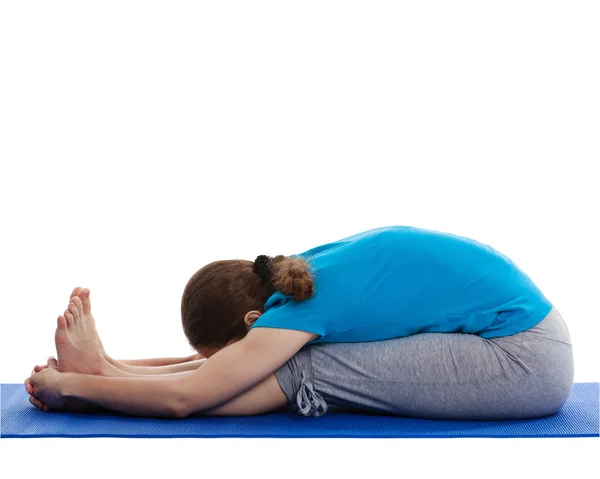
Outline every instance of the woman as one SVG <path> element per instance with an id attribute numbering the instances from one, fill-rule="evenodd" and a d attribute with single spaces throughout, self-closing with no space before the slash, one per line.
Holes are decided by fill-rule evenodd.
<path id="1" fill-rule="evenodd" d="M 32 402 L 59 409 L 74 399 L 120 412 L 138 415 L 182 417 L 197 413 L 216 415 L 260 414 L 294 404 L 302 415 L 320 415 L 326 412 L 328 403 L 415 417 L 457 419 L 513 419 L 545 416 L 557 412 L 569 396 L 573 381 L 573 358 L 569 332 L 556 308 L 511 260 L 487 245 L 459 236 L 410 227 L 399 226 L 376 229 L 312 249 L 295 257 L 258 257 L 255 262 L 238 260 L 218 261 L 203 267 L 190 279 L 184 291 L 181 305 L 183 328 L 191 346 L 207 360 L 187 363 L 160 368 L 127 365 L 109 360 L 80 374 L 59 372 L 55 360 L 27 380 L 28 391 L 36 397 Z M 73 330 L 76 344 L 95 344 L 100 356 L 105 357 L 90 314 L 88 293 L 74 297 L 57 330 L 57 350 L 62 371 L 60 332 Z M 64 348 L 65 364 L 76 363 L 74 349 Z"/>

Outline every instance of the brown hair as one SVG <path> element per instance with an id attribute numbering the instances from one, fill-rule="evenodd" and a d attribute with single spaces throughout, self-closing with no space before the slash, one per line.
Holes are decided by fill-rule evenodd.
<path id="1" fill-rule="evenodd" d="M 264 313 L 264 304 L 275 291 L 280 291 L 298 301 L 310 298 L 314 291 L 314 283 L 309 264 L 304 259 L 297 257 L 278 256 L 274 257 L 258 256 L 254 262 L 245 260 L 226 260 L 213 262 L 203 267 L 190 278 L 184 290 L 181 306 L 182 323 L 185 334 L 191 346 L 196 349 L 201 346 L 222 347 L 231 340 L 243 338 L 248 332 L 243 318 L 248 311 L 257 310 Z"/>

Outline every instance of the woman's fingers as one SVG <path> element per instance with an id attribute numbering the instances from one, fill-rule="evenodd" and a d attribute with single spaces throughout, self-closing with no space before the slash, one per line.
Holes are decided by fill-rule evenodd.
<path id="1" fill-rule="evenodd" d="M 40 400 L 34 396 L 34 385 L 35 379 L 33 375 L 25 381 L 25 386 L 26 390 L 29 395 L 29 401 L 32 405 L 41 410 L 48 412 L 49 410 L 48 406 Z M 41 368 L 46 370 L 46 367 Z"/>
<path id="2" fill-rule="evenodd" d="M 29 378 L 26 379 L 24 383 L 26 390 L 28 394 L 32 394 L 33 392 L 33 387 L 31 383 L 31 377 L 48 367 L 48 365 L 36 365 L 32 371 Z"/>
<path id="3" fill-rule="evenodd" d="M 33 396 L 29 396 L 29 401 L 32 405 L 41 410 L 46 410 L 47 406 L 38 399 Z"/>
<path id="4" fill-rule="evenodd" d="M 32 371 L 30 375 L 31 376 L 32 376 L 37 373 L 48 367 L 47 365 L 36 365 Z"/>

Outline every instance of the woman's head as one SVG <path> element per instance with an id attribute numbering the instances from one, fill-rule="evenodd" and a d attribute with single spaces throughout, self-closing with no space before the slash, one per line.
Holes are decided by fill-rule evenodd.
<path id="1" fill-rule="evenodd" d="M 182 323 L 185 334 L 192 347 L 197 350 L 201 348 L 220 349 L 230 342 L 243 338 L 247 333 L 251 325 L 264 311 L 264 304 L 275 291 L 279 291 L 299 301 L 312 297 L 314 284 L 308 263 L 302 259 L 283 256 L 269 257 L 260 255 L 254 262 L 243 260 L 232 260 L 216 261 L 205 266 L 195 273 L 188 282 L 184 290 L 181 307 Z"/>

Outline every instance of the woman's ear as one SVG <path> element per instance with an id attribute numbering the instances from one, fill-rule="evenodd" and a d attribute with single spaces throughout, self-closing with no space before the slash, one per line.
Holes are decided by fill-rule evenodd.
<path id="1" fill-rule="evenodd" d="M 252 310 L 252 311 L 247 312 L 244 318 L 244 322 L 246 326 L 251 327 L 262 314 L 261 312 L 256 310 Z"/>

